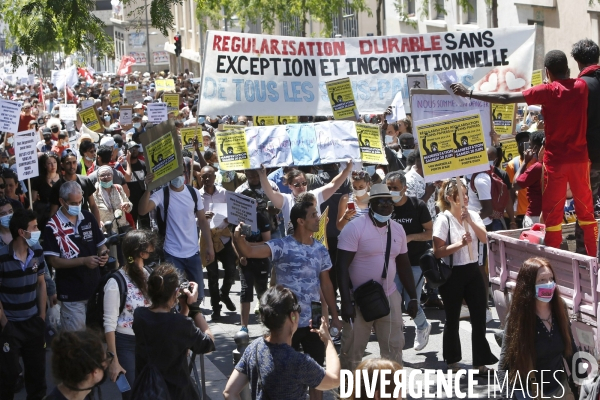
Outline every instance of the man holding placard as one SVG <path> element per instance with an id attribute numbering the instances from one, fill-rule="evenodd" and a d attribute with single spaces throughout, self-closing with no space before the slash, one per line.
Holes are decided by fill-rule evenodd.
<path id="1" fill-rule="evenodd" d="M 597 253 L 598 227 L 594 218 L 592 192 L 590 187 L 589 160 L 586 136 L 588 96 L 588 87 L 582 79 L 570 79 L 567 57 L 562 51 L 552 50 L 546 54 L 544 63 L 548 83 L 533 87 L 522 92 L 502 93 L 473 92 L 461 84 L 454 84 L 450 87 L 456 95 L 487 102 L 504 104 L 526 102 L 530 104 L 540 104 L 547 123 L 545 131 L 546 137 L 544 157 L 545 173 L 542 212 L 546 227 L 545 242 L 547 246 L 558 248 L 562 242 L 562 230 L 563 210 L 568 182 L 574 197 L 576 212 L 581 226 L 584 232 L 584 238 L 587 254 L 595 257 Z"/>

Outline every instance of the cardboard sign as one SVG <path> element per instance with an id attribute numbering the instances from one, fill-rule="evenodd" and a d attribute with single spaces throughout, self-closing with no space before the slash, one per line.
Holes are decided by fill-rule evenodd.
<path id="1" fill-rule="evenodd" d="M 121 125 L 131 125 L 132 123 L 132 118 L 133 112 L 132 108 L 128 107 L 123 107 L 123 105 L 120 109 L 120 116 L 119 121 Z"/>
<path id="2" fill-rule="evenodd" d="M 250 157 L 251 168 L 256 169 L 261 168 L 261 164 L 268 168 L 275 167 L 288 166 L 293 164 L 293 160 L 291 150 L 291 142 L 285 125 L 278 125 L 274 126 L 256 126 L 245 129 Z"/>
<path id="3" fill-rule="evenodd" d="M 167 113 L 168 108 L 166 103 L 150 103 L 147 105 L 148 121 L 149 123 L 153 123 L 157 124 L 166 121 L 168 118 L 168 111 Z"/>
<path id="4" fill-rule="evenodd" d="M 177 135 L 177 131 L 172 121 L 165 121 L 149 129 L 148 129 L 144 135 L 140 135 L 140 140 L 142 143 L 146 160 L 149 170 L 155 174 L 153 181 L 149 184 L 147 190 L 151 190 L 167 183 L 172 179 L 183 174 L 183 160 L 181 152 L 181 147 Z"/>
<path id="5" fill-rule="evenodd" d="M 255 116 L 254 119 L 254 125 L 257 126 L 268 126 L 277 125 L 275 116 Z"/>
<path id="6" fill-rule="evenodd" d="M 82 122 L 88 129 L 99 132 L 104 130 L 103 126 L 100 123 L 96 112 L 93 107 L 92 107 L 81 110 L 79 113 L 79 116 Z"/>
<path id="7" fill-rule="evenodd" d="M 502 169 L 506 170 L 506 168 L 513 158 L 515 157 L 519 158 L 520 156 L 518 150 L 518 144 L 514 138 L 507 140 L 501 141 L 500 143 L 502 147 L 503 155 L 501 166 Z"/>
<path id="8" fill-rule="evenodd" d="M 162 80 L 158 79 L 160 80 L 155 80 L 156 90 L 157 92 L 161 91 L 170 92 L 170 91 L 174 92 L 175 90 L 175 84 L 173 79 L 164 79 Z"/>
<path id="9" fill-rule="evenodd" d="M 414 122 L 415 132 L 417 136 L 422 161 L 424 178 L 426 182 L 431 182 L 487 170 L 489 166 L 481 120 L 479 111 L 472 111 Z"/>
<path id="10" fill-rule="evenodd" d="M 382 164 L 386 165 L 387 162 L 381 141 L 379 126 L 372 124 L 356 124 L 356 128 L 362 162 L 367 163 L 380 165 Z"/>
<path id="11" fill-rule="evenodd" d="M 532 73 L 531 82 L 531 86 L 535 86 L 543 83 L 543 73 L 541 69 L 537 70 L 534 70 Z"/>
<path id="12" fill-rule="evenodd" d="M 252 231 L 257 231 L 257 207 L 256 200 L 247 196 L 229 191 L 226 192 L 227 214 L 228 223 L 237 225 L 241 222 L 251 226 Z"/>
<path id="13" fill-rule="evenodd" d="M 77 108 L 75 104 L 60 104 L 59 109 L 59 118 L 64 121 L 76 121 L 77 119 Z"/>
<path id="14" fill-rule="evenodd" d="M 492 121 L 494 128 L 495 132 L 499 135 L 508 134 L 513 134 L 514 128 L 514 122 L 515 116 L 516 104 L 491 104 L 492 114 Z"/>
<path id="15" fill-rule="evenodd" d="M 35 130 L 27 130 L 19 133 L 14 137 L 15 155 L 17 166 L 17 174 L 19 180 L 23 180 L 36 177 L 39 175 L 37 151 L 36 145 L 39 140 L 39 134 L 37 134 Z"/>
<path id="16" fill-rule="evenodd" d="M 22 102 L 18 101 L 13 101 L 0 99 L 0 131 L 9 132 L 15 134 L 18 132 L 18 128 L 20 117 Z"/>
<path id="17" fill-rule="evenodd" d="M 93 107 L 94 103 L 94 99 L 86 99 L 81 102 L 81 108 L 84 109 L 91 107 Z"/>
<path id="18" fill-rule="evenodd" d="M 227 171 L 241 170 L 250 168 L 250 161 L 245 131 L 242 129 L 238 130 L 230 130 L 216 133 L 216 143 L 220 169 Z"/>
<path id="19" fill-rule="evenodd" d="M 278 116 L 277 119 L 279 125 L 285 125 L 294 123 L 298 123 L 298 117 L 296 116 Z"/>
<path id="20" fill-rule="evenodd" d="M 407 74 L 407 86 L 409 90 L 409 91 L 413 89 L 427 89 L 428 87 L 427 79 L 427 75 L 423 74 Z"/>
<path id="21" fill-rule="evenodd" d="M 319 231 L 314 233 L 313 235 L 313 239 L 318 241 L 321 243 L 328 249 L 327 236 L 326 232 L 328 217 L 329 206 L 327 206 L 326 210 L 323 212 L 319 219 Z"/>
<path id="22" fill-rule="evenodd" d="M 110 100 L 111 104 L 119 103 L 120 101 L 120 93 L 119 89 L 112 89 L 110 93 Z"/>
<path id="23" fill-rule="evenodd" d="M 136 102 L 142 103 L 144 98 L 144 94 L 142 90 L 138 89 L 138 85 L 136 84 L 128 84 L 124 86 L 124 94 L 128 104 L 133 104 Z"/>
<path id="24" fill-rule="evenodd" d="M 333 112 L 334 120 L 351 119 L 355 120 L 359 117 L 352 89 L 352 85 L 349 78 L 342 79 L 331 81 L 326 83 L 327 92 L 329 97 Z"/>
<path id="25" fill-rule="evenodd" d="M 202 129 L 198 126 L 193 126 L 195 127 L 181 128 L 180 132 L 183 148 L 189 150 L 193 152 L 194 148 L 193 142 L 195 137 L 199 137 L 198 138 L 199 147 L 201 152 L 205 152 L 204 151 L 202 136 Z"/>
<path id="26" fill-rule="evenodd" d="M 179 105 L 180 103 L 179 98 L 179 94 L 164 94 L 163 96 L 163 100 L 167 105 L 167 112 L 169 113 L 173 113 L 174 117 L 179 115 Z"/>

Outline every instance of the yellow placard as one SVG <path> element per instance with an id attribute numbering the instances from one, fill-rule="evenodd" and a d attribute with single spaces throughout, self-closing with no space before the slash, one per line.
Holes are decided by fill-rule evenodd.
<path id="1" fill-rule="evenodd" d="M 196 136 L 198 137 L 199 147 L 201 152 L 204 152 L 202 137 L 202 129 L 198 126 L 194 126 L 196 127 L 182 128 L 180 130 L 181 139 L 183 144 L 183 148 L 188 150 L 193 151 L 194 147 L 193 145 L 193 141 Z"/>
<path id="2" fill-rule="evenodd" d="M 356 128 L 358 139 L 361 158 L 364 163 L 379 164 L 387 164 L 387 162 L 381 141 L 379 126 L 371 124 L 356 124 Z"/>
<path id="3" fill-rule="evenodd" d="M 278 117 L 272 116 L 255 116 L 254 118 L 255 120 L 254 125 L 257 126 L 270 126 L 277 125 L 276 118 Z"/>
<path id="4" fill-rule="evenodd" d="M 328 216 L 329 206 L 328 206 L 322 214 L 319 220 L 319 231 L 314 233 L 313 234 L 313 239 L 314 239 L 320 242 L 328 249 L 327 236 L 326 232 Z"/>
<path id="5" fill-rule="evenodd" d="M 103 130 L 103 128 L 99 121 L 95 110 L 93 106 L 82 110 L 79 112 L 79 116 L 83 124 L 89 129 L 95 131 L 99 131 Z"/>
<path id="6" fill-rule="evenodd" d="M 163 80 L 155 80 L 156 90 L 157 92 L 162 91 L 168 92 L 173 91 L 174 93 L 175 89 L 175 84 L 173 79 L 165 79 Z"/>
<path id="7" fill-rule="evenodd" d="M 515 116 L 516 104 L 491 104 L 492 114 L 492 120 L 495 132 L 499 135 L 508 134 L 513 134 L 514 128 L 514 122 Z"/>
<path id="8" fill-rule="evenodd" d="M 240 126 L 236 125 L 226 124 L 222 125 L 219 125 L 219 130 L 233 130 L 240 129 Z"/>
<path id="9" fill-rule="evenodd" d="M 355 119 L 357 118 L 358 114 L 351 83 L 349 78 L 342 79 L 326 82 L 327 91 L 333 111 L 334 120 L 339 120 L 348 118 Z"/>
<path id="10" fill-rule="evenodd" d="M 298 123 L 298 117 L 296 116 L 278 116 L 277 118 L 279 126 L 280 125 L 285 125 L 294 123 Z"/>
<path id="11" fill-rule="evenodd" d="M 178 163 L 175 150 L 175 143 L 171 134 L 166 134 L 144 147 L 144 151 L 146 155 L 146 162 L 149 163 L 150 171 L 155 175 L 154 180 L 156 181 L 170 172 L 176 170 L 178 166 Z"/>
<path id="12" fill-rule="evenodd" d="M 501 165 L 502 169 L 506 170 L 507 166 L 513 157 L 519 157 L 518 146 L 516 140 L 512 139 L 510 140 L 505 140 L 500 142 L 502 147 L 503 157 Z"/>
<path id="13" fill-rule="evenodd" d="M 120 101 L 120 94 L 119 89 L 112 89 L 110 93 L 110 101 L 112 104 L 119 103 Z"/>
<path id="14" fill-rule="evenodd" d="M 173 113 L 174 117 L 179 115 L 179 94 L 164 94 L 163 96 L 163 100 L 167 105 L 167 112 L 169 113 Z"/>
<path id="15" fill-rule="evenodd" d="M 538 85 L 543 83 L 543 77 L 542 70 L 540 69 L 538 70 L 534 70 L 532 74 L 531 85 L 534 86 Z"/>
<path id="16" fill-rule="evenodd" d="M 434 118 L 415 124 L 425 178 L 427 182 L 481 171 L 483 166 L 489 166 L 480 114 L 476 112 L 463 113 Z"/>
<path id="17" fill-rule="evenodd" d="M 128 104 L 133 105 L 133 103 L 138 102 L 143 102 L 144 95 L 142 91 L 142 90 L 139 89 L 137 84 L 126 84 L 124 87 L 124 96 L 126 99 Z"/>
<path id="18" fill-rule="evenodd" d="M 250 169 L 250 161 L 248 153 L 247 141 L 245 131 L 244 129 L 236 129 L 216 133 L 216 143 L 219 162 L 219 168 L 226 171 L 230 171 Z"/>

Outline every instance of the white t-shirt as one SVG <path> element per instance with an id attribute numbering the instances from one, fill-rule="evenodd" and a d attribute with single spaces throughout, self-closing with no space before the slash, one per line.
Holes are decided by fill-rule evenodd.
<path id="1" fill-rule="evenodd" d="M 219 203 L 226 204 L 226 194 L 227 190 L 220 186 L 215 185 L 215 190 L 212 195 L 206 192 L 204 187 L 200 189 L 200 193 L 201 193 L 204 205 L 206 206 L 208 210 L 211 210 L 210 204 Z M 229 242 L 230 238 L 223 236 L 221 238 L 222 243 L 225 244 Z"/>
<path id="2" fill-rule="evenodd" d="M 151 195 L 150 200 L 158 207 L 160 206 L 164 216 L 164 206 L 163 208 L 164 195 L 163 190 L 170 190 L 168 213 L 166 224 L 166 230 L 164 246 L 164 250 L 171 255 L 181 258 L 185 258 L 190 257 L 199 252 L 198 235 L 197 231 L 196 216 L 194 213 L 193 199 L 188 189 L 185 187 L 179 192 L 172 190 L 169 185 L 168 189 L 159 190 Z M 202 197 L 199 191 L 194 188 L 198 197 L 197 206 L 197 210 L 199 211 L 204 209 Z"/>
<path id="3" fill-rule="evenodd" d="M 294 206 L 295 202 L 293 194 L 289 193 L 282 193 L 283 198 L 284 196 L 284 201 L 282 209 L 282 212 L 284 220 L 284 226 L 286 227 L 286 231 L 291 222 L 290 218 L 291 208 Z M 309 193 L 312 193 L 316 198 L 317 203 L 316 206 L 319 217 L 321 214 L 320 210 L 321 208 L 321 203 L 324 202 L 323 195 L 324 187 L 322 187 L 309 191 Z"/>
<path id="4" fill-rule="evenodd" d="M 433 228 L 433 236 L 445 241 L 448 239 L 448 223 L 450 220 L 450 244 L 460 242 L 462 241 L 462 237 L 466 232 L 462 224 L 448 211 L 443 211 L 435 220 Z M 472 238 L 473 239 L 469 246 L 471 247 L 473 258 L 469 258 L 469 252 L 468 247 L 464 246 L 454 253 L 452 254 L 453 258 L 453 266 L 459 266 L 468 264 L 478 262 L 478 241 L 475 232 L 469 224 L 468 228 Z M 469 209 L 469 213 L 474 223 L 481 225 L 484 225 L 478 213 Z M 448 262 L 449 257 L 445 260 Z"/>
<path id="5" fill-rule="evenodd" d="M 491 180 L 490 176 L 486 173 L 480 173 L 475 176 L 474 185 L 477 191 L 477 194 L 472 190 L 470 182 L 468 185 L 468 194 L 469 200 L 468 205 L 468 209 L 479 213 L 482 208 L 480 200 L 492 200 L 491 191 Z M 486 217 L 483 221 L 483 225 L 489 225 L 492 221 L 491 217 Z"/>

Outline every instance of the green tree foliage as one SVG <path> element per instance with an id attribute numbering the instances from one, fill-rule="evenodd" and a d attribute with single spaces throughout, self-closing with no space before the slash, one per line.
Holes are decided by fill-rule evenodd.
<path id="1" fill-rule="evenodd" d="M 2 17 L 8 28 L 7 35 L 10 45 L 17 45 L 29 59 L 46 52 L 63 51 L 67 56 L 79 51 L 88 51 L 92 49 L 96 52 L 103 55 L 111 55 L 114 50 L 112 40 L 105 34 L 103 22 L 91 12 L 95 9 L 95 0 L 0 0 L 0 10 Z M 17 67 L 22 64 L 22 59 L 16 52 L 12 58 L 13 66 Z"/>

